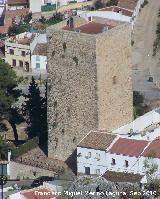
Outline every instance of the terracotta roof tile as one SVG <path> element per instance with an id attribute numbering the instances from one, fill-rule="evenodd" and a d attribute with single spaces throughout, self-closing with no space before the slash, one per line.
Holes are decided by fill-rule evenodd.
<path id="1" fill-rule="evenodd" d="M 38 55 L 47 56 L 47 43 L 38 43 L 35 48 L 33 52 L 33 55 Z"/>
<path id="2" fill-rule="evenodd" d="M 8 0 L 7 4 L 8 3 L 10 5 L 18 5 L 16 4 L 20 5 L 29 4 L 29 1 L 27 0 Z"/>
<path id="3" fill-rule="evenodd" d="M 104 177 L 107 181 L 116 182 L 122 182 L 135 183 L 139 183 L 144 176 L 137 174 L 130 173 L 118 172 L 110 171 L 106 171 L 105 174 L 104 173 L 102 177 Z"/>
<path id="4" fill-rule="evenodd" d="M 142 140 L 138 140 L 123 138 L 119 138 L 114 144 L 109 151 L 110 153 L 121 154 L 131 156 L 136 156 L 138 157 L 143 151 L 145 147 L 146 147 L 149 142 L 147 141 Z"/>
<path id="5" fill-rule="evenodd" d="M 26 196 L 26 199 L 52 199 L 53 197 L 52 192 L 49 190 L 45 188 L 36 188 L 38 189 L 34 189 L 21 192 L 21 196 L 22 194 L 25 198 Z M 40 195 L 36 194 L 35 190 L 36 191 L 43 193 L 43 195 Z M 49 193 L 49 195 L 44 195 L 45 193 Z"/>
<path id="6" fill-rule="evenodd" d="M 88 23 L 83 25 L 79 27 L 76 28 L 80 30 L 80 32 L 90 34 L 95 34 L 102 33 L 104 28 L 107 27 L 109 28 L 107 29 L 110 29 L 114 27 L 106 24 L 103 24 L 94 22 L 90 22 Z"/>
<path id="7" fill-rule="evenodd" d="M 160 139 L 157 139 L 153 141 L 152 142 L 143 153 L 142 156 L 147 157 L 148 156 L 152 156 L 158 158 L 160 158 Z"/>
<path id="8" fill-rule="evenodd" d="M 99 23 L 95 22 L 91 22 L 87 23 L 78 27 L 74 28 L 70 28 L 69 26 L 66 26 L 62 28 L 63 30 L 74 31 L 80 31 L 80 33 L 93 34 L 95 34 L 102 33 L 105 27 L 107 27 L 109 29 L 113 28 L 115 26 L 113 26 L 106 24 Z"/>
<path id="9" fill-rule="evenodd" d="M 102 132 L 96 131 L 98 132 L 92 132 L 87 135 L 79 144 L 78 146 L 81 147 L 90 148 L 102 150 L 106 150 L 110 145 L 116 137 L 116 135 L 114 135 Z"/>

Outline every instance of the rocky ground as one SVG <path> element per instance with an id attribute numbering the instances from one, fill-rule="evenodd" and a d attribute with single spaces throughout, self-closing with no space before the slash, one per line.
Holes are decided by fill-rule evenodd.
<path id="1" fill-rule="evenodd" d="M 65 199 L 71 199 L 69 198 L 76 199 L 114 199 L 118 199 L 122 197 L 119 195 L 123 195 L 128 192 L 125 190 L 136 190 L 138 189 L 138 185 L 135 184 L 134 186 L 130 184 L 124 183 L 117 183 L 109 182 L 105 179 L 102 177 L 96 177 L 86 176 L 83 176 L 79 177 L 73 182 L 71 186 L 68 190 L 64 191 L 63 196 L 60 198 Z M 129 199 L 128 195 L 126 198 Z"/>

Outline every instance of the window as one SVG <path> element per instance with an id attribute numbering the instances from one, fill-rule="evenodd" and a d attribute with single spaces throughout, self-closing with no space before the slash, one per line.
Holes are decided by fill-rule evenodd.
<path id="1" fill-rule="evenodd" d="M 90 175 L 90 167 L 85 167 L 85 175 Z"/>
<path id="2" fill-rule="evenodd" d="M 95 172 L 96 175 L 100 175 L 100 169 L 96 169 Z"/>
<path id="3" fill-rule="evenodd" d="M 36 61 L 40 61 L 40 58 L 37 54 L 36 59 Z"/>
<path id="4" fill-rule="evenodd" d="M 25 51 L 21 51 L 21 56 L 25 56 Z"/>
<path id="5" fill-rule="evenodd" d="M 91 158 L 91 152 L 88 152 L 88 158 Z"/>
<path id="6" fill-rule="evenodd" d="M 22 67 L 23 67 L 23 61 L 19 61 L 19 66 Z"/>
<path id="7" fill-rule="evenodd" d="M 84 157 L 87 159 L 91 158 L 91 152 L 87 152 L 89 153 Z"/>
<path id="8" fill-rule="evenodd" d="M 82 153 L 78 153 L 77 156 L 77 157 L 81 157 L 82 155 Z"/>
<path id="9" fill-rule="evenodd" d="M 95 159 L 100 160 L 100 154 L 96 153 L 96 155 Z"/>
<path id="10" fill-rule="evenodd" d="M 125 167 L 128 167 L 129 165 L 128 161 L 126 159 L 125 161 Z"/>
<path id="11" fill-rule="evenodd" d="M 15 66 L 16 66 L 16 60 L 14 58 L 12 61 L 12 65 Z"/>
<path id="12" fill-rule="evenodd" d="M 14 50 L 12 49 L 10 49 L 10 54 L 13 55 L 14 55 Z"/>
<path id="13" fill-rule="evenodd" d="M 115 76 L 113 76 L 113 84 L 116 84 L 117 82 L 117 77 Z"/>
<path id="14" fill-rule="evenodd" d="M 27 62 L 25 62 L 25 69 L 28 73 L 29 71 L 29 63 Z"/>
<path id="15" fill-rule="evenodd" d="M 112 163 L 110 164 L 115 165 L 116 164 L 115 160 L 116 159 L 112 158 Z"/>
<path id="16" fill-rule="evenodd" d="M 40 69 L 40 63 L 36 63 L 36 69 Z"/>

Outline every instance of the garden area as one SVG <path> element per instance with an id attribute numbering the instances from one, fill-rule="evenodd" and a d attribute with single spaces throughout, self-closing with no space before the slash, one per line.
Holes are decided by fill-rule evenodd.
<path id="1" fill-rule="evenodd" d="M 16 158 L 32 149 L 36 148 L 38 146 L 42 147 L 47 145 L 48 136 L 47 133 L 47 93 L 46 91 L 47 87 L 47 83 L 45 86 L 45 92 L 44 96 L 41 96 L 39 85 L 32 76 L 32 78 L 29 85 L 28 94 L 24 94 L 18 87 L 19 81 L 20 81 L 15 72 L 8 64 L 0 60 L 0 121 L 0 152 L 1 160 L 7 160 L 7 156 L 8 150 L 11 150 L 14 158 Z M 17 106 L 17 103 L 22 95 L 24 99 L 20 106 Z"/>

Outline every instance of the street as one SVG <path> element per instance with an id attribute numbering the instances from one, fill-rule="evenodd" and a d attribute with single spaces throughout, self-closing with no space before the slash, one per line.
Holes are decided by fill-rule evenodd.
<path id="1" fill-rule="evenodd" d="M 149 4 L 142 8 L 137 19 L 136 26 L 134 32 L 134 43 L 132 51 L 133 52 L 132 56 L 133 70 L 133 88 L 134 90 L 142 92 L 147 100 L 155 100 L 160 99 L 160 89 L 155 85 L 155 82 L 160 85 L 158 82 L 160 81 L 160 68 L 157 68 L 157 61 L 158 60 L 153 57 L 152 58 L 153 48 L 153 43 L 156 36 L 156 28 L 158 17 L 157 18 L 159 7 L 160 9 L 160 1 L 154 0 L 148 0 Z M 154 82 L 150 82 L 148 81 L 150 76 L 153 76 Z"/>

